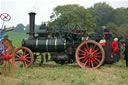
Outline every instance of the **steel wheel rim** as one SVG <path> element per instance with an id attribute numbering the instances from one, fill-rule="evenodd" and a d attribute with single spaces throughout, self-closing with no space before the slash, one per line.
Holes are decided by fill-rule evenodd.
<path id="1" fill-rule="evenodd" d="M 2 48 L 4 52 L 4 54 L 1 50 L 0 55 L 1 55 L 0 59 L 2 59 L 2 61 L 0 61 L 0 69 L 1 67 L 0 71 L 3 75 L 4 72 L 10 73 L 8 72 L 12 72 L 15 64 L 14 59 L 14 51 L 13 47 L 11 43 L 12 42 L 6 39 L 2 39 L 3 43 L 0 43 L 0 45 Z"/>
<path id="2" fill-rule="evenodd" d="M 86 41 L 84 42 L 78 46 L 77 50 L 76 51 L 76 60 L 80 67 L 82 68 L 91 69 L 95 69 L 101 66 L 104 61 L 104 50 L 101 45 L 94 41 Z"/>
<path id="3" fill-rule="evenodd" d="M 31 66 L 32 62 L 32 59 L 33 55 L 31 51 L 30 49 L 29 51 L 29 49 L 25 47 L 20 47 L 22 48 L 17 48 L 15 51 L 15 64 L 16 62 L 15 67 L 18 68 L 22 66 L 23 69 L 25 69 Z"/>

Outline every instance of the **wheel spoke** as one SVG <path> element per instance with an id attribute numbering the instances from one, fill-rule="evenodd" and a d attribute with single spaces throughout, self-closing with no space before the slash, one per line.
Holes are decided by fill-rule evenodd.
<path id="1" fill-rule="evenodd" d="M 88 59 L 89 67 L 90 69 L 90 59 Z"/>
<path id="2" fill-rule="evenodd" d="M 92 62 L 93 60 L 96 64 L 97 65 L 99 64 L 96 62 L 94 58 L 92 58 Z"/>
<path id="3" fill-rule="evenodd" d="M 15 58 L 15 61 L 18 61 L 19 59 L 20 58 Z"/>
<path id="4" fill-rule="evenodd" d="M 96 49 L 93 53 L 94 55 L 99 49 L 100 48 Z"/>
<path id="5" fill-rule="evenodd" d="M 5 53 L 4 52 L 5 56 L 7 54 L 6 51 L 5 47 L 3 45 L 2 47 Z"/>
<path id="6" fill-rule="evenodd" d="M 88 57 L 84 57 L 86 58 L 80 62 L 82 63 L 88 59 Z"/>
<path id="7" fill-rule="evenodd" d="M 26 53 L 26 48 L 24 52 L 23 50 L 24 54 L 23 55 L 27 54 Z"/>
<path id="8" fill-rule="evenodd" d="M 1 55 L 4 56 L 4 54 L 0 52 Z M 0 56 L 0 58 L 1 58 L 1 57 Z"/>
<path id="9" fill-rule="evenodd" d="M 8 67 L 9 69 L 8 69 L 10 73 L 11 68 L 10 70 L 10 67 L 11 62 L 10 64 L 8 60 Z"/>
<path id="10" fill-rule="evenodd" d="M 98 55 L 96 54 L 102 54 L 104 52 L 99 52 L 94 54 Z"/>
<path id="11" fill-rule="evenodd" d="M 17 57 L 21 57 L 20 56 L 16 54 L 15 56 Z"/>
<path id="12" fill-rule="evenodd" d="M 3 59 L 0 63 L 1 65 L 4 61 Z"/>
<path id="13" fill-rule="evenodd" d="M 24 62 L 26 67 L 28 66 L 26 62 Z"/>
<path id="14" fill-rule="evenodd" d="M 23 69 L 25 69 L 24 61 L 22 62 L 23 66 Z"/>
<path id="15" fill-rule="evenodd" d="M 87 48 L 88 50 L 89 48 L 87 43 L 86 42 L 85 44 Z"/>
<path id="16" fill-rule="evenodd" d="M 6 67 L 7 61 L 6 61 L 2 71 L 3 74 L 4 70 L 5 70 L 6 73 Z"/>
<path id="17" fill-rule="evenodd" d="M 89 48 L 89 53 L 92 53 L 92 48 Z"/>
<path id="18" fill-rule="evenodd" d="M 5 43 L 8 41 L 3 41 L 3 45 L 4 45 L 3 48 L 5 52 L 5 54 L 7 54 L 7 50 L 8 46 L 5 45 Z"/>
<path id="19" fill-rule="evenodd" d="M 80 51 L 86 54 L 86 52 L 80 49 L 79 51 Z"/>
<path id="20" fill-rule="evenodd" d="M 92 68 L 94 68 L 94 65 L 92 59 L 91 62 Z"/>
<path id="21" fill-rule="evenodd" d="M 88 61 L 88 60 L 84 63 L 85 65 L 86 67 L 86 65 Z"/>
<path id="22" fill-rule="evenodd" d="M 79 53 L 79 55 L 87 55 L 85 54 Z"/>
<path id="23" fill-rule="evenodd" d="M 88 50 L 84 47 L 86 46 L 83 46 L 84 50 L 88 53 Z"/>
<path id="24" fill-rule="evenodd" d="M 95 58 L 95 60 L 97 60 L 100 64 L 101 61 L 99 59 Z"/>
<path id="25" fill-rule="evenodd" d="M 92 50 L 93 52 L 95 50 L 96 44 L 95 44 Z"/>
<path id="26" fill-rule="evenodd" d="M 26 57 L 27 59 L 31 59 L 31 57 Z"/>
<path id="27" fill-rule="evenodd" d="M 17 52 L 21 57 L 22 55 L 22 54 L 18 52 Z"/>
<path id="28" fill-rule="evenodd" d="M 32 61 L 26 60 L 24 60 L 30 63 Z"/>
<path id="29" fill-rule="evenodd" d="M 24 56 L 26 57 L 31 54 L 29 54 L 29 53 Z"/>
<path id="30" fill-rule="evenodd" d="M 81 57 L 78 59 L 82 59 L 86 57 Z"/>
<path id="31" fill-rule="evenodd" d="M 101 58 L 103 56 L 94 56 L 94 57 L 99 58 L 97 57 Z"/>

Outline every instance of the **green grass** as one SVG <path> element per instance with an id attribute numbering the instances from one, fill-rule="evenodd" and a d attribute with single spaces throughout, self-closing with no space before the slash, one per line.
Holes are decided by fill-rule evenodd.
<path id="1" fill-rule="evenodd" d="M 20 47 L 21 47 L 21 43 L 24 37 L 25 38 L 29 36 L 25 33 L 15 32 L 9 32 L 5 35 L 8 35 L 8 39 L 12 41 L 13 46 L 17 48 Z"/>
<path id="2" fill-rule="evenodd" d="M 10 36 L 8 38 L 11 40 L 21 40 L 26 37 L 27 37 L 29 36 L 25 33 L 17 32 L 8 32 L 6 35 Z"/>
<path id="3" fill-rule="evenodd" d="M 121 60 L 120 62 L 110 65 L 105 64 L 105 65 L 100 67 L 99 69 L 91 70 L 83 69 L 78 66 L 77 63 L 72 64 L 68 65 L 60 65 L 53 62 L 44 63 L 44 65 L 40 66 L 34 66 L 34 65 L 29 68 L 25 70 L 21 69 L 14 69 L 14 71 L 12 73 L 8 74 L 0 75 L 0 85 L 127 85 L 128 83 L 128 68 L 126 68 L 125 63 L 125 61 Z"/>
<path id="4" fill-rule="evenodd" d="M 102 66 L 98 69 L 92 70 L 83 69 L 79 67 L 77 63 L 70 64 L 66 65 L 61 65 L 57 64 L 52 61 L 47 63 L 45 61 L 44 64 L 42 66 L 34 65 L 33 65 L 29 68 L 25 70 L 21 69 L 16 69 L 16 67 L 12 73 L 0 75 L 0 85 L 128 85 L 128 68 L 126 68 L 124 60 L 120 60 L 120 61 L 111 65 L 110 64 L 106 64 Z M 22 44 L 21 43 L 20 41 L 23 39 L 18 36 L 26 37 L 26 35 L 24 35 L 10 36 L 14 33 L 10 34 L 9 39 L 10 37 L 13 41 L 13 44 L 18 47 Z M 15 40 L 16 39 L 18 40 Z"/>

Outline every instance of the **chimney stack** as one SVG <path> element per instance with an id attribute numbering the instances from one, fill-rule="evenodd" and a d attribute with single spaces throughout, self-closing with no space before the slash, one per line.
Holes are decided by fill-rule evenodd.
<path id="1" fill-rule="evenodd" d="M 30 19 L 29 24 L 29 30 L 30 28 L 29 34 L 29 38 L 34 38 L 35 32 L 35 17 L 36 13 L 34 12 L 30 12 L 29 15 L 29 21 Z"/>

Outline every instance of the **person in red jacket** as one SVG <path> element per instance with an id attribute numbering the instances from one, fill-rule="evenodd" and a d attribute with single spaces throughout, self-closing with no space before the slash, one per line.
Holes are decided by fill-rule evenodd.
<path id="1" fill-rule="evenodd" d="M 112 55 L 113 55 L 119 51 L 120 49 L 118 43 L 117 44 L 118 38 L 114 38 L 114 40 L 111 45 L 112 45 Z"/>

